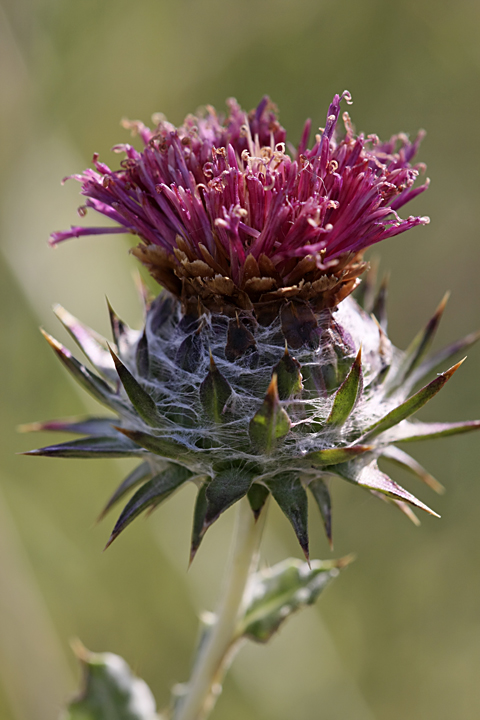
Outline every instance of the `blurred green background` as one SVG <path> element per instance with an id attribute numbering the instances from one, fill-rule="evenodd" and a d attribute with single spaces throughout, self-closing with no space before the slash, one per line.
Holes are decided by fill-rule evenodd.
<path id="1" fill-rule="evenodd" d="M 332 94 L 349 88 L 355 102 L 350 112 L 357 129 L 386 138 L 397 131 L 429 130 L 419 158 L 427 163 L 433 186 L 406 211 L 430 215 L 433 222 L 378 247 L 383 270 L 391 270 L 390 335 L 401 348 L 430 316 L 447 288 L 453 292 L 436 346 L 480 327 L 478 199 L 480 187 L 478 140 L 480 60 L 480 4 L 471 0 L 410 0 L 395 2 L 380 0 L 136 0 L 0 0 L 1 247 L 0 262 L 1 371 L 0 602 L 0 717 L 5 720 L 52 720 L 80 679 L 68 642 L 78 636 L 91 650 L 119 652 L 151 686 L 161 707 L 167 701 L 169 686 L 187 678 L 200 608 L 213 609 L 232 525 L 231 511 L 210 531 L 191 570 L 186 573 L 193 494 L 185 490 L 145 522 L 138 521 L 103 555 L 102 550 L 114 518 L 95 525 L 96 514 L 127 468 L 115 462 L 47 460 L 14 455 L 51 439 L 15 434 L 18 423 L 84 413 L 89 400 L 79 395 L 36 329 L 40 323 L 62 341 L 66 340 L 50 309 L 58 301 L 99 331 L 107 333 L 106 293 L 119 314 L 132 324 L 141 322 L 126 241 L 113 237 L 73 241 L 52 252 L 45 243 L 50 232 L 76 223 L 77 183 L 60 187 L 61 177 L 87 167 L 95 150 L 111 164 L 110 146 L 129 137 L 118 125 L 123 116 L 148 120 L 154 111 L 163 111 L 175 124 L 204 102 L 222 108 L 225 98 L 233 95 L 248 109 L 267 92 L 277 103 L 291 139 L 298 140 L 305 117 L 322 126 Z M 342 483 L 334 486 L 335 556 L 354 551 L 359 558 L 322 597 L 318 606 L 291 620 L 268 647 L 247 646 L 234 665 L 211 720 L 468 720 L 480 717 L 480 648 L 479 437 L 468 435 L 415 446 L 413 454 L 447 486 L 447 495 L 438 498 L 400 474 L 394 476 L 442 514 L 442 520 L 424 516 L 418 530 L 393 509 Z M 423 419 L 459 420 L 480 417 L 479 348 L 473 348 L 460 372 L 423 413 Z M 272 511 L 263 556 L 270 563 L 299 551 L 285 519 Z M 312 519 L 312 556 L 331 556 L 317 517 Z"/>

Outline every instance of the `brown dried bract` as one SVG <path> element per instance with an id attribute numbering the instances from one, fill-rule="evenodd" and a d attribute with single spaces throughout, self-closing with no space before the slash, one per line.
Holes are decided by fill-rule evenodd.
<path id="1" fill-rule="evenodd" d="M 324 266 L 317 264 L 317 259 L 312 255 L 299 259 L 293 258 L 280 271 L 266 255 L 261 255 L 257 261 L 252 255 L 248 255 L 244 263 L 241 281 L 237 285 L 228 274 L 228 267 L 222 267 L 203 246 L 199 247 L 203 259 L 193 257 L 186 244 L 179 236 L 174 256 L 158 246 L 141 244 L 131 251 L 144 264 L 155 279 L 167 289 L 182 300 L 184 306 L 196 306 L 199 313 L 208 311 L 233 317 L 240 311 L 254 314 L 260 325 L 268 326 L 279 314 L 295 300 L 295 307 L 308 307 L 313 314 L 334 307 L 351 293 L 357 285 L 359 276 L 368 264 L 362 260 L 362 253 L 355 254 L 347 253 Z"/>

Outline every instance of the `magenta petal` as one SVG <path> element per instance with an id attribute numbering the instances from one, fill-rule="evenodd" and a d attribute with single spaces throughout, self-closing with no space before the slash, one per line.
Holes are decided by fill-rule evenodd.
<path id="1" fill-rule="evenodd" d="M 357 254 L 374 244 L 428 221 L 425 217 L 399 218 L 397 211 L 427 188 L 428 182 L 414 186 L 421 166 L 411 164 L 423 137 L 422 131 L 412 143 L 405 134 L 397 134 L 384 144 L 372 135 L 355 137 L 348 115 L 344 115 L 346 134 L 340 139 L 337 133 L 342 101 L 351 102 L 350 95 L 346 92 L 334 97 L 327 113 L 324 130 L 316 136 L 313 148 L 307 149 L 311 123 L 307 121 L 298 147 L 293 158 L 286 154 L 286 133 L 278 121 L 275 107 L 267 97 L 263 98 L 255 110 L 247 115 L 234 99 L 228 100 L 228 115 L 223 117 L 210 107 L 202 117 L 188 116 L 182 126 L 176 128 L 162 118 L 153 131 L 137 121 L 124 124 L 141 137 L 145 148 L 140 152 L 128 144 L 114 146 L 115 152 L 124 152 L 126 156 L 118 170 L 112 170 L 95 155 L 93 159 L 94 168 L 70 177 L 81 183 L 87 206 L 117 223 L 120 227 L 92 228 L 73 227 L 68 231 L 52 233 L 50 244 L 55 245 L 69 238 L 90 235 L 130 232 L 139 236 L 145 244 L 161 246 L 178 263 L 174 254 L 179 236 L 190 254 L 188 260 L 204 260 L 205 248 L 213 260 L 213 266 L 238 283 L 243 275 L 242 268 L 249 254 L 258 259 L 264 254 L 271 260 L 280 278 L 291 273 L 293 259 L 319 254 L 318 267 L 346 253 Z"/>
<path id="2" fill-rule="evenodd" d="M 71 226 L 70 230 L 66 231 L 55 232 L 50 235 L 49 242 L 50 246 L 55 246 L 61 242 L 71 238 L 91 235 L 112 234 L 117 234 L 126 232 L 125 227 L 91 227 Z"/>

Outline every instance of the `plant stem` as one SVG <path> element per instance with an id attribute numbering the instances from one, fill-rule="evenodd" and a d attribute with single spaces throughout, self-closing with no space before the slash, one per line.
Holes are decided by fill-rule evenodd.
<path id="1" fill-rule="evenodd" d="M 199 655 L 196 659 L 188 686 L 188 693 L 179 702 L 173 720 L 204 720 L 211 710 L 221 689 L 221 681 L 231 656 L 232 645 L 236 639 L 236 632 L 239 618 L 242 614 L 245 589 L 252 572 L 256 570 L 258 559 L 258 549 L 265 521 L 266 507 L 255 522 L 248 500 L 245 498 L 237 504 L 237 516 L 224 591 L 217 610 L 215 623 L 201 647 Z"/>

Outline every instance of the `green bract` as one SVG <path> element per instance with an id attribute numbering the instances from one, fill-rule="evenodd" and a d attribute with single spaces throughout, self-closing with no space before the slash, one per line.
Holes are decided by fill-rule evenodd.
<path id="1" fill-rule="evenodd" d="M 185 312 L 180 301 L 166 291 L 147 304 L 144 330 L 132 331 L 111 310 L 113 346 L 57 306 L 57 315 L 97 370 L 89 370 L 50 336 L 45 336 L 68 370 L 95 398 L 112 411 L 112 416 L 39 424 L 33 427 L 81 434 L 83 438 L 35 450 L 29 454 L 57 457 L 138 457 L 140 462 L 107 503 L 104 513 L 134 490 L 114 527 L 109 543 L 142 511 L 154 508 L 187 483 L 194 482 L 198 491 L 193 523 L 191 557 L 195 555 L 206 529 L 228 508 L 246 495 L 257 517 L 270 493 L 290 522 L 308 558 L 307 506 L 309 494 L 318 505 L 329 541 L 332 533 L 330 479 L 339 477 L 383 497 L 413 517 L 411 506 L 436 514 L 377 468 L 381 457 L 404 467 L 436 490 L 442 487 L 411 457 L 396 445 L 409 441 L 468 431 L 480 427 L 480 421 L 447 424 L 413 422 L 410 417 L 438 392 L 457 369 L 458 363 L 415 391 L 423 377 L 478 338 L 475 334 L 435 355 L 426 354 L 445 302 L 404 354 L 393 347 L 373 314 L 349 297 L 336 308 L 314 313 L 301 301 L 286 301 L 282 311 L 296 318 L 296 332 L 306 340 L 293 351 L 288 348 L 289 325 L 282 324 L 281 314 L 267 326 L 260 325 L 253 314 L 239 310 L 233 318 L 222 314 Z"/>

